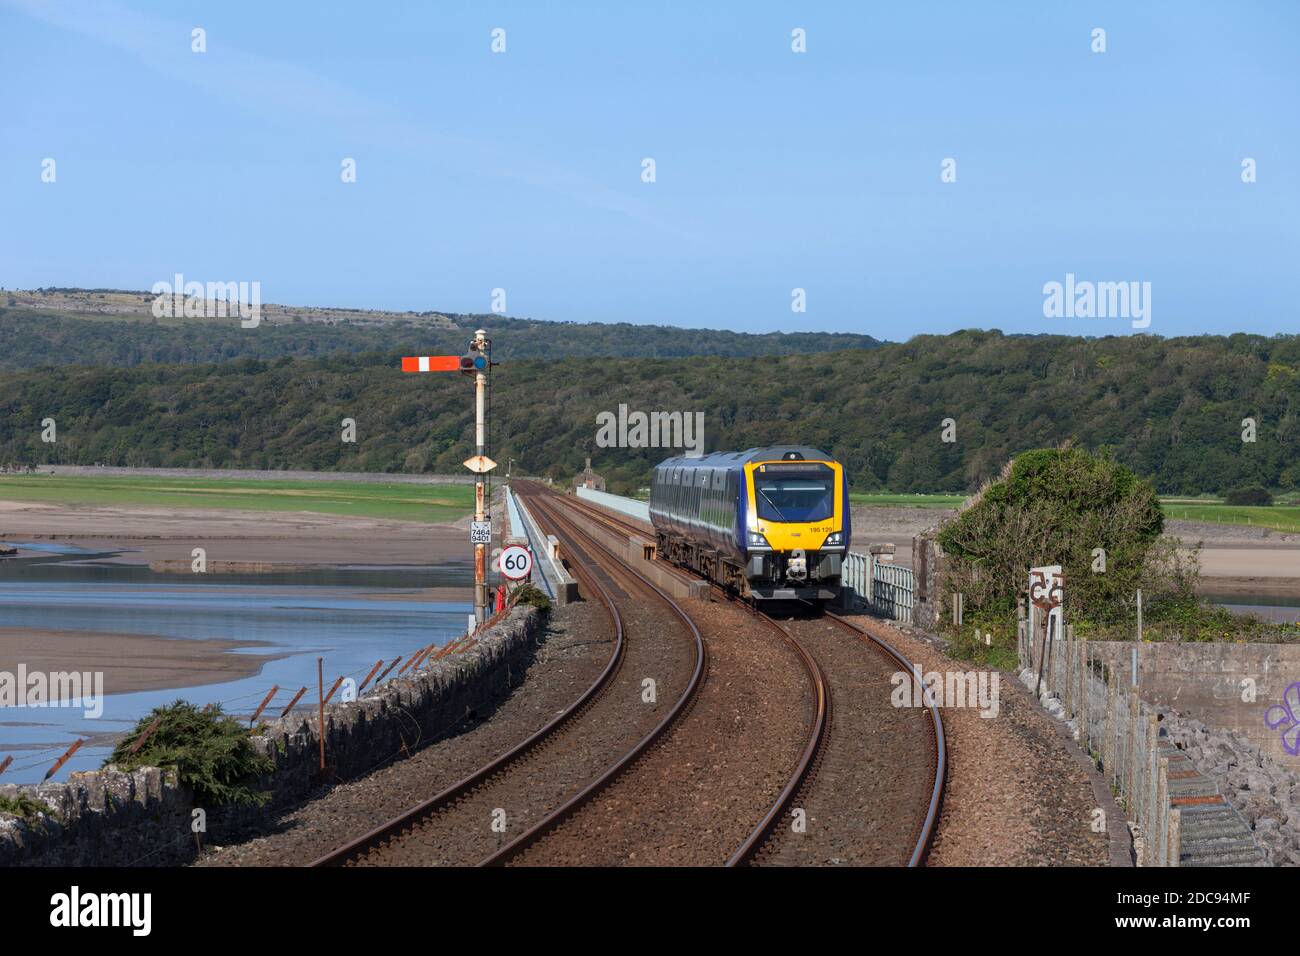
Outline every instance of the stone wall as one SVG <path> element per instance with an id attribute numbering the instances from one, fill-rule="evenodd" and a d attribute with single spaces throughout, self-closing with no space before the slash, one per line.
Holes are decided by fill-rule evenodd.
<path id="1" fill-rule="evenodd" d="M 913 625 L 933 633 L 938 631 L 945 615 L 952 613 L 947 599 L 941 592 L 942 573 L 944 569 L 944 555 L 935 538 L 938 528 L 932 528 L 913 538 L 912 568 L 915 576 L 915 588 L 913 614 Z"/>
<path id="2" fill-rule="evenodd" d="M 188 861 L 198 850 L 191 824 L 196 806 L 191 792 L 158 768 L 144 768 L 128 773 L 109 769 L 71 774 L 67 783 L 0 786 L 0 795 L 12 798 L 24 793 L 52 808 L 56 815 L 31 821 L 0 812 L 0 865 L 49 865 L 94 866 L 173 865 Z M 544 630 L 544 620 L 536 608 L 518 608 L 483 632 L 472 648 L 388 681 L 353 702 L 328 705 L 325 710 L 326 759 L 333 779 L 357 777 L 451 729 L 465 717 L 494 707 L 520 682 Z M 259 808 L 205 808 L 208 831 L 226 839 L 278 809 L 300 802 L 319 787 L 319 720 L 315 708 L 267 723 L 265 735 L 252 738 L 255 746 L 274 760 L 275 768 L 260 785 L 272 794 L 269 804 Z"/>
<path id="3" fill-rule="evenodd" d="M 1123 690 L 1131 686 L 1135 651 L 1140 699 L 1159 711 L 1161 736 L 1180 750 L 1199 774 L 1210 779 L 1249 827 L 1250 835 L 1272 865 L 1300 866 L 1300 757 L 1287 752 L 1281 735 L 1291 722 L 1270 729 L 1266 715 L 1272 707 L 1274 722 L 1282 713 L 1283 696 L 1300 675 L 1300 646 L 1256 643 L 1152 643 L 1089 641 L 1086 645 L 1088 656 L 1105 664 Z M 1108 746 L 1110 738 L 1100 722 L 1109 709 L 1105 687 L 1095 678 L 1090 682 L 1089 737 L 1095 748 Z M 1056 649 L 1043 680 L 1069 697 L 1076 671 L 1065 663 L 1074 652 Z M 1120 724 L 1117 735 L 1127 741 L 1123 706 L 1113 709 Z M 1064 719 L 1065 715 L 1061 700 L 1047 699 L 1044 706 Z M 1027 670 L 1027 679 L 1033 684 L 1037 675 Z"/>
<path id="4" fill-rule="evenodd" d="M 1254 838 L 1270 864 L 1278 866 L 1300 866 L 1300 775 L 1256 747 L 1244 735 L 1208 726 L 1203 722 L 1166 709 L 1162 726 L 1170 741 L 1183 751 L 1201 773 L 1215 780 L 1219 788 L 1252 829 Z"/>
<path id="5" fill-rule="evenodd" d="M 1104 660 L 1130 677 L 1132 649 L 1138 650 L 1138 674 L 1143 699 L 1242 736 L 1252 746 L 1295 772 L 1300 772 L 1300 757 L 1286 752 L 1281 735 L 1284 727 L 1269 729 L 1264 716 L 1270 707 L 1281 704 L 1286 687 L 1300 679 L 1300 645 L 1282 644 L 1210 642 L 1182 643 L 1146 643 L 1089 641 L 1093 656 Z"/>

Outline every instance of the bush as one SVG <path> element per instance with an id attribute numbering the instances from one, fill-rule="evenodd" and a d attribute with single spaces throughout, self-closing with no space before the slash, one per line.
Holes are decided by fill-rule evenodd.
<path id="1" fill-rule="evenodd" d="M 1071 619 L 1108 623 L 1126 618 L 1138 587 L 1150 595 L 1160 591 L 1189 589 L 1195 574 L 1180 563 L 1175 549 L 1154 547 L 1163 529 L 1163 516 L 1154 488 L 1126 467 L 1073 447 L 1024 452 L 1006 467 L 1000 480 L 988 485 L 967 508 L 940 529 L 937 540 L 949 557 L 946 590 L 964 593 L 967 609 L 1001 618 L 1012 615 L 1032 565 L 1061 564 L 1064 574 Z M 1095 573 L 1096 549 L 1105 550 L 1105 572 Z"/>
<path id="2" fill-rule="evenodd" d="M 510 606 L 528 605 L 536 607 L 545 612 L 551 609 L 551 601 L 542 590 L 531 584 L 525 584 L 514 590 L 510 598 Z"/>
<path id="3" fill-rule="evenodd" d="M 266 802 L 271 794 L 253 789 L 256 778 L 273 770 L 273 760 L 254 749 L 247 729 L 239 722 L 223 713 L 219 705 L 205 710 L 179 698 L 170 705 L 157 708 L 141 719 L 105 762 L 126 771 L 149 765 L 175 769 L 181 783 L 192 788 L 199 802 L 217 805 L 230 803 L 259 805 Z M 135 755 L 129 754 L 128 750 L 154 719 L 162 717 L 160 725 Z"/>
<path id="4" fill-rule="evenodd" d="M 1235 506 L 1271 506 L 1274 499 L 1268 490 L 1260 486 L 1248 486 L 1230 490 L 1225 497 L 1225 504 Z"/>

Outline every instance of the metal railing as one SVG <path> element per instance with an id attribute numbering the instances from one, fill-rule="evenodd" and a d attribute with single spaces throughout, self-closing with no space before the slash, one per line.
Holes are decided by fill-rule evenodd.
<path id="1" fill-rule="evenodd" d="M 508 487 L 504 489 L 512 535 L 527 539 L 540 573 L 538 577 L 543 588 L 552 599 L 561 604 L 567 603 L 576 596 L 576 584 L 556 555 L 556 549 L 551 536 L 545 535 L 525 505 Z"/>
<path id="2" fill-rule="evenodd" d="M 915 598 L 915 575 L 911 569 L 880 560 L 876 555 L 850 552 L 845 557 L 842 569 L 842 584 L 851 590 L 854 599 L 879 616 L 905 623 L 912 623 Z"/>

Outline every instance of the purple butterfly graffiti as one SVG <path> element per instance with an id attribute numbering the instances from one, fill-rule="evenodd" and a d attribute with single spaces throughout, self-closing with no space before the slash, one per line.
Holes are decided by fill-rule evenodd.
<path id="1" fill-rule="evenodd" d="M 1265 722 L 1269 729 L 1283 728 L 1281 735 L 1281 741 L 1286 752 L 1294 756 L 1300 755 L 1300 681 L 1288 686 L 1284 692 L 1281 704 L 1270 706 L 1265 712 Z"/>

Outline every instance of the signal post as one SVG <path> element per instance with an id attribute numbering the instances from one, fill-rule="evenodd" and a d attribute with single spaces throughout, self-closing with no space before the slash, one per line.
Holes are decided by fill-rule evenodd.
<path id="1" fill-rule="evenodd" d="M 402 357 L 402 371 L 409 372 L 459 371 L 474 376 L 475 384 L 476 454 L 463 463 L 475 476 L 475 514 L 471 525 L 470 540 L 475 550 L 475 576 L 474 599 L 476 624 L 482 625 L 487 617 L 486 551 L 491 542 L 490 508 L 486 485 L 488 473 L 497 466 L 487 455 L 486 411 L 487 407 L 491 361 L 490 355 L 491 343 L 484 330 L 479 329 L 469 344 L 469 352 L 462 356 L 430 356 Z"/>

